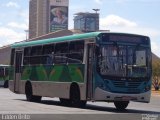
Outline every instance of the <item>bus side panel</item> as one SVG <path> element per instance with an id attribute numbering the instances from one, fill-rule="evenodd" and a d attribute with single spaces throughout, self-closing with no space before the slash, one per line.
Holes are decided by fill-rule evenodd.
<path id="1" fill-rule="evenodd" d="M 5 82 L 9 80 L 9 73 L 8 75 L 9 66 L 5 65 L 0 65 L 0 86 L 3 86 L 4 87 Z"/>
<path id="2" fill-rule="evenodd" d="M 19 92 L 17 93 L 21 94 L 25 94 L 25 87 L 26 81 L 20 81 L 19 84 Z M 14 81 L 15 80 L 9 80 L 9 89 L 13 92 L 15 92 L 15 85 L 13 84 L 15 84 Z"/>
<path id="3" fill-rule="evenodd" d="M 83 101 L 86 97 L 85 95 L 86 88 L 84 82 L 84 66 L 86 65 L 78 64 L 71 64 L 67 65 L 48 65 L 30 66 L 23 66 L 22 75 L 22 79 L 21 81 L 31 80 L 33 92 L 34 95 L 53 97 L 56 97 L 69 98 L 70 87 L 71 83 L 75 82 L 76 83 L 78 84 L 80 89 L 81 98 Z M 20 89 L 23 91 L 25 90 Z"/>
<path id="4" fill-rule="evenodd" d="M 48 97 L 58 97 L 65 98 L 69 98 L 69 95 L 70 83 L 58 83 L 48 82 L 36 81 L 32 81 L 33 96 L 34 95 L 36 95 Z"/>
<path id="5" fill-rule="evenodd" d="M 26 80 L 39 81 L 45 81 L 62 82 L 71 82 L 84 83 L 84 65 L 78 65 L 74 64 L 76 65 L 53 65 L 55 66 L 50 65 L 46 66 L 42 65 L 36 66 L 24 66 L 22 72 L 22 80 Z"/>
<path id="6" fill-rule="evenodd" d="M 25 94 L 25 89 L 26 81 L 22 81 L 22 80 L 18 83 L 20 84 L 19 87 L 19 93 L 21 94 Z"/>
<path id="7" fill-rule="evenodd" d="M 14 81 L 13 80 L 9 80 L 9 90 L 13 92 L 14 92 Z"/>
<path id="8" fill-rule="evenodd" d="M 3 86 L 4 84 L 4 79 L 5 81 L 4 76 L 5 78 L 4 71 L 4 67 L 0 67 L 0 86 Z"/>
<path id="9" fill-rule="evenodd" d="M 14 91 L 15 88 L 14 87 L 14 73 L 15 71 L 13 66 L 10 66 L 9 73 L 9 88 L 13 93 Z"/>

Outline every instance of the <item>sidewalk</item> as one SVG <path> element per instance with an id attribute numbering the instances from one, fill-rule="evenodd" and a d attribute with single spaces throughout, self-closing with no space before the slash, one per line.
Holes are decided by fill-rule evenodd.
<path id="1" fill-rule="evenodd" d="M 152 95 L 160 96 L 160 90 L 158 91 L 156 91 L 152 89 Z"/>

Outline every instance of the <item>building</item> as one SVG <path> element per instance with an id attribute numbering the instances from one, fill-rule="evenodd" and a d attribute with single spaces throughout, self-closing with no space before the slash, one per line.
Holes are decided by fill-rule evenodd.
<path id="1" fill-rule="evenodd" d="M 54 32 L 58 30 L 67 30 L 68 28 L 68 12 L 69 0 L 30 0 L 29 3 L 29 39 L 30 39 L 47 34 L 51 32 Z"/>
<path id="2" fill-rule="evenodd" d="M 0 64 L 9 65 L 10 61 L 11 47 L 12 46 L 8 45 L 6 46 L 0 47 Z"/>
<path id="3" fill-rule="evenodd" d="M 33 41 L 38 40 L 52 38 L 60 37 L 64 36 L 73 35 L 73 32 L 69 30 L 60 30 L 58 31 L 49 33 L 38 37 L 32 38 L 34 39 L 29 39 L 29 41 Z M 0 64 L 4 64 L 8 65 L 10 63 L 11 49 L 11 45 L 7 45 L 7 46 L 0 47 Z M 24 42 L 25 40 L 21 41 L 19 42 Z"/>
<path id="4" fill-rule="evenodd" d="M 74 28 L 75 30 L 79 30 L 83 32 L 90 32 L 99 31 L 99 13 L 91 13 L 85 12 L 87 13 L 79 12 L 81 13 L 76 13 L 74 19 Z"/>

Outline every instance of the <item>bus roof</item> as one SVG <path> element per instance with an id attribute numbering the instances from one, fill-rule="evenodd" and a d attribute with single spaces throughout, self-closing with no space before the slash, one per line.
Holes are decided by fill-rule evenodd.
<path id="1" fill-rule="evenodd" d="M 76 40 L 88 38 L 93 38 L 100 34 L 102 32 L 90 32 L 92 33 L 77 34 L 72 35 L 68 36 L 59 37 L 55 38 L 44 39 L 42 40 L 30 41 L 26 42 L 26 41 L 18 43 L 16 43 L 11 46 L 12 48 L 16 48 L 25 47 L 38 45 L 49 44 L 53 43 L 62 42 Z"/>

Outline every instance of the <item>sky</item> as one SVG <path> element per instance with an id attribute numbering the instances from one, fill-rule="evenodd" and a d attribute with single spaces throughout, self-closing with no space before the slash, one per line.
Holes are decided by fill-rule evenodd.
<path id="1" fill-rule="evenodd" d="M 145 35 L 150 37 L 151 41 L 152 52 L 159 56 L 160 58 L 160 13 L 159 15 L 160 7 L 160 0 L 79 0 L 70 0 L 69 7 L 69 29 L 73 29 L 73 22 L 74 14 L 80 12 L 95 12 L 91 9 L 97 8 L 95 9 L 100 9 L 99 14 L 100 12 L 100 29 L 105 30 L 109 30 L 112 32 L 118 32 L 133 33 L 138 34 Z M 26 34 L 25 30 L 28 30 L 29 22 L 29 0 L 0 0 L 0 47 L 3 46 L 26 39 Z"/>

